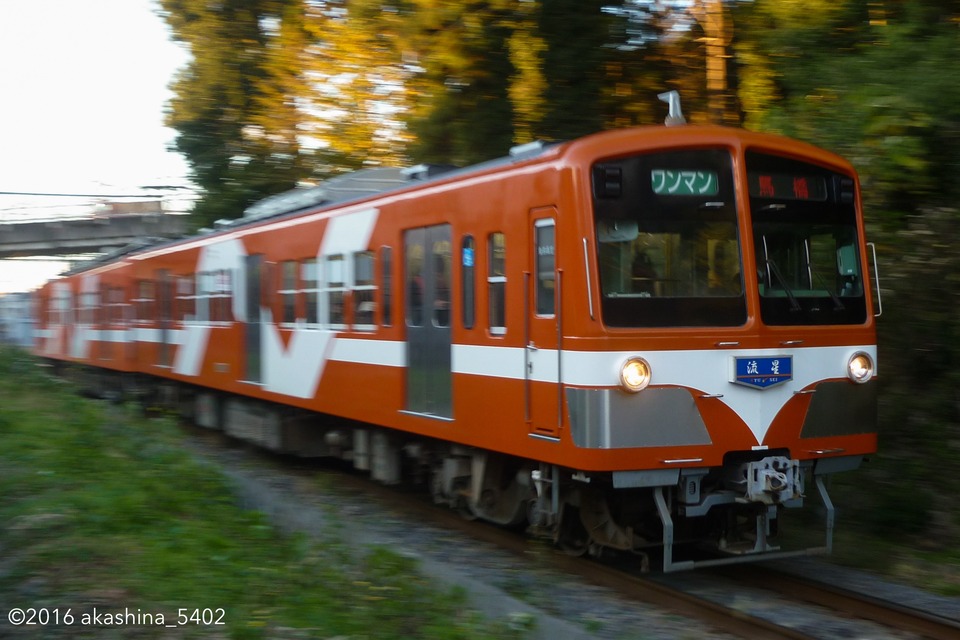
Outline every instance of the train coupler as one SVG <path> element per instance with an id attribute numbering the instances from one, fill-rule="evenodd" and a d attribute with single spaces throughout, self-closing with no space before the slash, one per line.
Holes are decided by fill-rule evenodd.
<path id="1" fill-rule="evenodd" d="M 738 501 L 750 503 L 760 503 L 768 505 L 782 504 L 792 500 L 803 498 L 804 488 L 804 473 L 799 461 L 783 456 L 771 456 L 758 460 L 745 462 L 725 470 L 727 487 L 736 488 L 744 494 Z"/>

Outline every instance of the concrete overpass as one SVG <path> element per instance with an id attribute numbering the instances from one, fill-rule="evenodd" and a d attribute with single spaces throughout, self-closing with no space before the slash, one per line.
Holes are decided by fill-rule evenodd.
<path id="1" fill-rule="evenodd" d="M 64 220 L 49 220 L 32 222 L 0 223 L 0 259 L 39 256 L 60 256 L 102 252 L 112 248 L 124 246 L 147 237 L 178 237 L 187 232 L 187 216 L 170 214 L 158 210 L 145 212 L 102 215 Z"/>

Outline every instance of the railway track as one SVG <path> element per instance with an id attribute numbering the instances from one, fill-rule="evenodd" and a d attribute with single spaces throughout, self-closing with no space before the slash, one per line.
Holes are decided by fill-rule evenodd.
<path id="1" fill-rule="evenodd" d="M 960 624 L 957 620 L 918 610 L 757 565 L 732 566 L 713 570 L 663 576 L 639 573 L 640 560 L 623 557 L 610 561 L 594 561 L 570 556 L 515 532 L 465 518 L 458 513 L 436 506 L 422 493 L 382 486 L 362 476 L 309 462 L 284 460 L 268 454 L 254 456 L 252 450 L 245 449 L 260 462 L 291 477 L 308 478 L 321 474 L 333 474 L 337 490 L 378 503 L 386 510 L 420 525 L 431 526 L 495 548 L 518 558 L 520 570 L 531 563 L 543 566 L 615 593 L 619 599 L 669 611 L 687 620 L 696 620 L 704 635 L 756 639 L 804 639 L 837 637 L 836 628 L 816 622 L 817 616 L 831 616 L 845 620 L 844 625 L 858 627 L 861 620 L 870 638 L 960 638 Z M 796 614 L 791 621 L 779 615 L 781 604 L 764 604 L 762 600 L 776 598 L 795 607 L 820 608 L 819 613 Z M 743 601 L 725 602 L 708 594 L 726 591 L 751 592 L 750 598 L 760 603 L 755 607 L 743 606 Z"/>
<path id="2" fill-rule="evenodd" d="M 800 600 L 841 612 L 848 615 L 931 640 L 953 640 L 960 637 L 960 621 L 937 613 L 882 599 L 823 582 L 781 571 L 759 566 L 729 568 L 721 572 L 733 576 L 738 582 L 758 588 L 776 592 L 796 600 Z"/>
<path id="3" fill-rule="evenodd" d="M 695 594 L 685 588 L 685 575 L 671 576 L 665 580 L 639 575 L 632 571 L 602 563 L 569 556 L 558 550 L 550 550 L 551 564 L 559 570 L 615 592 L 625 598 L 665 608 L 681 615 L 699 619 L 707 626 L 721 632 L 749 639 L 792 639 L 833 638 L 829 629 L 823 635 L 787 626 Z M 892 632 L 891 637 L 900 637 L 904 633 L 912 637 L 934 640 L 954 640 L 960 637 L 960 620 L 937 614 L 759 565 L 750 564 L 723 568 L 711 572 L 734 580 L 738 586 L 748 586 L 763 593 L 778 594 L 789 601 L 809 603 L 844 617 L 857 619 L 876 624 Z M 529 553 L 529 541 L 510 532 L 480 523 L 466 521 L 452 514 L 443 512 L 444 525 L 521 556 Z"/>
<path id="4" fill-rule="evenodd" d="M 815 637 L 693 594 L 680 587 L 652 580 L 633 571 L 579 557 L 572 557 L 559 550 L 540 545 L 536 552 L 548 556 L 547 560 L 553 568 L 614 592 L 624 599 L 662 608 L 684 617 L 701 621 L 704 627 L 724 634 L 754 640 L 809 640 Z M 531 543 L 528 539 L 513 532 L 484 523 L 465 519 L 449 510 L 437 509 L 412 495 L 403 495 L 403 508 L 415 514 L 416 519 L 428 519 L 447 529 L 455 530 L 474 539 L 493 545 L 529 562 Z M 633 569 L 638 569 L 640 564 L 629 563 Z"/>

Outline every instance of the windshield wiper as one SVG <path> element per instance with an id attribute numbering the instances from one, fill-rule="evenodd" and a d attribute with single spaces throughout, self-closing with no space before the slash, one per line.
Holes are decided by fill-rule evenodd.
<path id="1" fill-rule="evenodd" d="M 825 282 L 818 272 L 814 270 L 812 264 L 807 263 L 807 267 L 810 273 L 816 281 L 818 285 L 822 287 L 828 294 L 833 302 L 835 311 L 843 311 L 845 307 L 839 297 L 828 287 L 827 287 Z"/>
<path id="2" fill-rule="evenodd" d="M 795 312 L 803 310 L 799 302 L 786 282 L 774 260 L 767 258 L 766 263 L 768 270 L 774 274 L 782 287 L 790 303 L 790 309 Z"/>

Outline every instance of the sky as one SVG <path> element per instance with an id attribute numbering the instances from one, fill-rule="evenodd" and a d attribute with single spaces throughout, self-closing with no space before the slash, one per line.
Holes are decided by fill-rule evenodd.
<path id="1" fill-rule="evenodd" d="M 176 132 L 163 126 L 165 106 L 173 94 L 168 87 L 178 69 L 186 64 L 189 54 L 172 41 L 154 0 L 0 0 L 0 192 L 80 193 L 87 194 L 134 194 L 151 185 L 187 185 L 187 166 L 180 155 L 167 150 Z M 0 220 L 22 219 L 28 216 L 54 217 L 72 211 L 65 204 L 92 204 L 95 200 L 55 200 L 0 195 Z M 36 287 L 38 265 L 21 261 L 0 261 L 0 293 Z"/>

